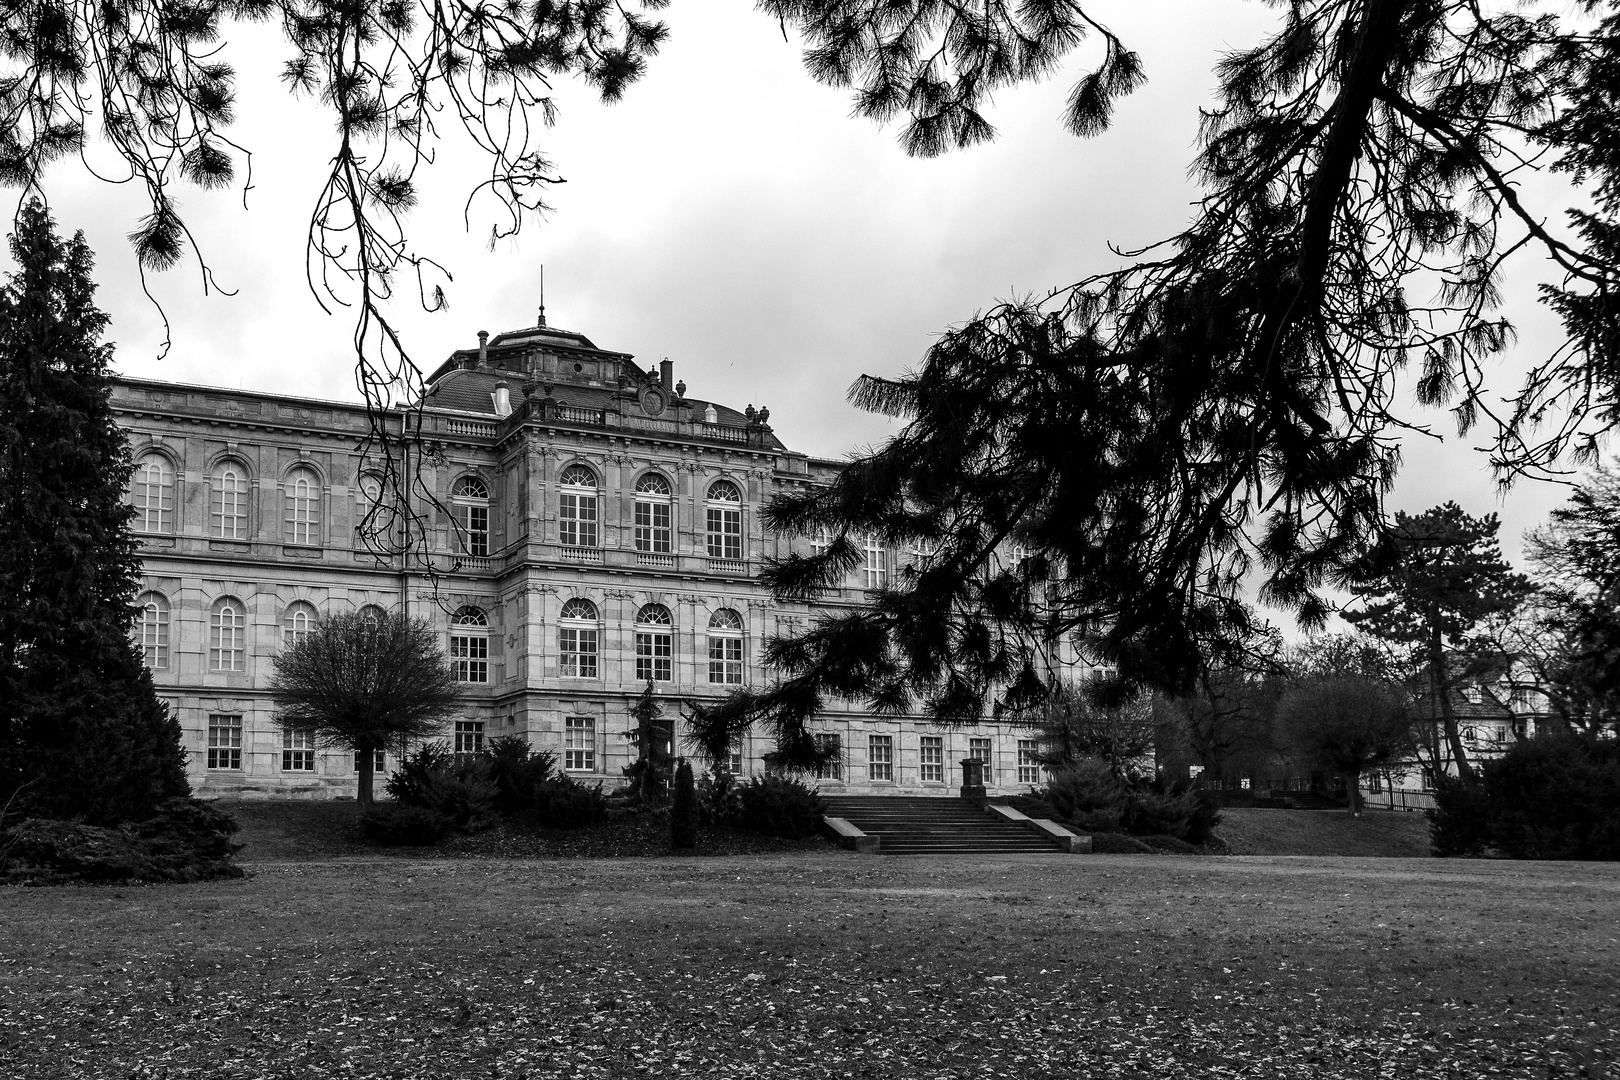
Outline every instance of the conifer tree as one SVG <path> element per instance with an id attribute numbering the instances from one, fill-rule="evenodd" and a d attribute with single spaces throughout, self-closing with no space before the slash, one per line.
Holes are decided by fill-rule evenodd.
<path id="1" fill-rule="evenodd" d="M 0 288 L 0 806 L 15 797 L 9 813 L 53 817 L 82 816 L 92 823 L 114 823 L 148 816 L 162 799 L 189 793 L 178 725 L 159 700 L 130 632 L 140 564 L 123 494 L 132 468 L 124 436 L 112 418 L 108 369 L 112 348 L 100 341 L 108 318 L 93 305 L 92 256 L 81 234 L 62 242 L 44 205 L 32 200 L 22 208 L 9 244 L 17 268 Z"/>
<path id="2" fill-rule="evenodd" d="M 634 744 L 637 758 L 622 770 L 630 781 L 629 790 L 632 796 L 647 805 L 662 806 L 668 797 L 668 786 L 673 775 L 672 734 L 670 721 L 664 719 L 664 711 L 655 694 L 653 681 L 649 679 L 645 688 L 630 712 L 636 724 L 625 736 Z"/>

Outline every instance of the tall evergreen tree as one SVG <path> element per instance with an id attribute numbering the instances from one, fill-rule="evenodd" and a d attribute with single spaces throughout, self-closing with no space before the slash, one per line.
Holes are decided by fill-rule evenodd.
<path id="1" fill-rule="evenodd" d="M 32 200 L 21 210 L 9 245 L 18 268 L 0 289 L 0 806 L 12 799 L 11 815 L 80 816 L 95 824 L 145 817 L 164 798 L 189 793 L 178 725 L 160 701 L 130 633 L 140 565 L 124 494 L 131 470 L 127 444 L 111 413 L 108 371 L 112 346 L 99 342 L 108 318 L 93 305 L 92 256 L 81 234 L 63 243 L 44 205 Z"/>
<path id="2" fill-rule="evenodd" d="M 1496 538 L 1499 523 L 1494 513 L 1476 519 L 1453 502 L 1448 502 L 1418 515 L 1398 513 L 1387 544 L 1365 567 L 1366 584 L 1356 607 L 1343 614 L 1352 625 L 1411 653 L 1425 671 L 1432 718 L 1439 717 L 1444 741 L 1462 779 L 1472 778 L 1473 771 L 1462 742 L 1453 699 L 1454 689 L 1488 671 L 1500 671 L 1506 662 L 1492 641 L 1476 633 L 1486 620 L 1515 609 L 1530 591 L 1530 583 L 1503 560 Z"/>

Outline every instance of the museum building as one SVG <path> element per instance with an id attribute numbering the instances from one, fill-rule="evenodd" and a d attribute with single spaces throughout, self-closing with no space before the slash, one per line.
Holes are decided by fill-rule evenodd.
<path id="1" fill-rule="evenodd" d="M 822 610 L 858 604 L 912 554 L 865 541 L 863 566 L 813 604 L 777 602 L 757 579 L 764 562 L 819 541 L 765 531 L 759 511 L 776 493 L 829 482 L 842 464 L 791 451 L 775 436 L 767 410 L 733 408 L 689 395 L 668 361 L 645 371 L 627 354 L 600 349 L 583 335 L 546 326 L 496 335 L 455 354 L 428 377 L 421 408 L 394 410 L 385 422 L 420 427 L 422 453 L 408 462 L 426 493 L 409 507 L 425 524 L 434 574 L 417 558 L 384 553 L 364 535 L 381 488 L 362 451 L 371 423 L 360 405 L 128 378 L 115 380 L 112 403 L 136 462 L 130 493 L 145 567 L 134 632 L 159 690 L 182 725 L 193 787 L 201 792 L 332 797 L 355 791 L 356 757 L 279 731 L 267 689 L 275 653 L 330 612 L 401 608 L 434 624 L 465 692 L 464 706 L 442 736 L 457 752 L 474 753 L 498 735 L 523 735 L 575 778 L 614 787 L 633 757 L 631 707 L 650 681 L 672 717 L 683 700 L 707 700 L 769 678 L 759 659 L 767 638 L 804 629 Z M 1018 791 L 1040 782 L 1030 731 L 991 720 L 969 728 L 935 729 L 922 718 L 879 717 L 852 702 L 836 704 L 813 726 L 841 755 L 816 781 L 827 792 L 955 793 L 963 757 L 985 761 L 991 791 Z M 745 775 L 758 771 L 769 740 L 751 736 L 734 752 L 731 769 Z M 378 763 L 384 773 L 398 763 L 392 749 Z"/>

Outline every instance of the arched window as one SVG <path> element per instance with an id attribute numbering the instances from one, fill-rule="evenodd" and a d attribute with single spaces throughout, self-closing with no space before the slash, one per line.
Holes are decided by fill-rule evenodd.
<path id="1" fill-rule="evenodd" d="M 172 533 L 174 529 L 173 509 L 174 503 L 174 478 L 168 461 L 162 454 L 150 453 L 138 459 L 131 480 L 131 495 L 136 514 L 132 523 L 136 531 L 148 533 Z"/>
<path id="2" fill-rule="evenodd" d="M 735 484 L 727 480 L 718 480 L 709 486 L 706 514 L 707 553 L 709 557 L 731 560 L 742 560 L 741 492 Z"/>
<path id="3" fill-rule="evenodd" d="M 599 629 L 597 609 L 590 601 L 575 597 L 564 604 L 561 613 L 559 632 L 560 673 L 563 677 L 598 678 Z"/>
<path id="4" fill-rule="evenodd" d="M 815 531 L 809 536 L 812 556 L 822 556 L 832 545 L 834 538 L 830 529 L 826 525 L 816 527 Z"/>
<path id="5" fill-rule="evenodd" d="M 210 638 L 209 653 L 210 669 L 216 671 L 243 671 L 245 666 L 245 642 L 246 634 L 245 609 L 240 601 L 231 597 L 224 597 L 215 602 L 210 613 Z"/>
<path id="6" fill-rule="evenodd" d="M 299 545 L 318 545 L 321 539 L 320 526 L 321 482 L 314 472 L 306 468 L 297 468 L 288 474 L 284 483 L 285 497 L 285 537 L 288 543 Z"/>
<path id="7" fill-rule="evenodd" d="M 739 685 L 743 682 L 743 621 L 738 613 L 730 609 L 720 609 L 710 617 L 708 632 L 709 680 L 710 684 Z"/>
<path id="8" fill-rule="evenodd" d="M 170 606 L 163 594 L 152 591 L 141 594 L 136 600 L 137 615 L 135 630 L 135 637 L 142 651 L 143 661 L 150 670 L 165 670 L 169 664 L 169 626 Z"/>
<path id="9" fill-rule="evenodd" d="M 460 544 L 468 556 L 483 558 L 489 555 L 489 516 L 490 498 L 489 489 L 483 480 L 475 476 L 462 476 L 452 488 L 453 511 L 457 520 Z"/>
<path id="10" fill-rule="evenodd" d="M 283 647 L 294 646 L 314 629 L 319 617 L 315 608 L 306 601 L 294 601 L 285 608 L 281 621 Z"/>
<path id="11" fill-rule="evenodd" d="M 380 624 L 388 617 L 384 609 L 376 605 L 365 605 L 359 609 L 359 615 L 367 624 L 374 625 Z"/>
<path id="12" fill-rule="evenodd" d="M 210 511 L 211 535 L 217 538 L 235 540 L 247 540 L 249 535 L 248 504 L 248 473 L 246 467 L 236 460 L 226 459 L 217 464 L 211 480 Z"/>
<path id="13" fill-rule="evenodd" d="M 576 463 L 563 470 L 560 478 L 561 492 L 559 496 L 559 541 L 563 546 L 584 547 L 598 547 L 598 501 L 596 476 L 587 466 Z"/>
<path id="14" fill-rule="evenodd" d="M 489 682 L 488 640 L 488 619 L 482 610 L 473 606 L 463 606 L 456 611 L 451 619 L 450 644 L 450 658 L 456 681 L 481 684 Z"/>
<path id="15" fill-rule="evenodd" d="M 671 513 L 672 509 L 672 486 L 666 478 L 656 473 L 647 473 L 638 480 L 635 488 L 634 511 L 634 534 L 636 551 L 666 555 L 672 551 Z"/>
<path id="16" fill-rule="evenodd" d="M 672 615 L 664 605 L 654 603 L 641 606 L 636 616 L 635 641 L 635 676 L 637 681 L 670 681 L 672 677 Z"/>

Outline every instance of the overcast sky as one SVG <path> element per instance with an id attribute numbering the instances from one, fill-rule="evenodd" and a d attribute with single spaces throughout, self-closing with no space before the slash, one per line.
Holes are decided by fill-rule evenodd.
<path id="1" fill-rule="evenodd" d="M 580 86 L 558 86 L 561 115 L 542 145 L 568 183 L 553 190 L 554 213 L 490 252 L 487 215 L 462 229 L 462 198 L 478 175 L 469 146 L 447 144 L 409 223 L 417 248 L 454 272 L 448 312 L 427 316 L 396 309 L 418 362 L 428 370 L 483 329 L 495 333 L 534 324 L 544 263 L 548 321 L 650 364 L 668 356 L 694 396 L 770 407 L 776 432 L 790 447 L 833 458 L 885 438 L 890 425 L 845 404 L 845 389 L 861 373 L 895 374 L 915 364 L 940 331 L 1003 298 L 1040 292 L 1117 264 L 1107 246 L 1136 247 L 1175 232 L 1188 221 L 1197 108 L 1212 102 L 1212 65 L 1223 51 L 1253 43 L 1278 13 L 1255 0 L 1101 1 L 1096 10 L 1144 57 L 1149 83 L 1121 104 L 1111 133 L 1086 142 L 1063 133 L 1057 118 L 1080 61 L 1047 83 L 1000 94 L 989 115 L 1001 132 L 996 142 L 933 160 L 907 159 L 888 130 L 850 116 L 849 94 L 813 83 L 800 67 L 800 46 L 743 0 L 677 0 L 667 13 L 672 39 L 620 104 L 602 107 Z M 100 303 L 112 315 L 119 370 L 136 376 L 354 401 L 350 314 L 323 314 L 304 283 L 303 228 L 332 150 L 329 121 L 311 106 L 291 101 L 274 77 L 285 50 L 265 28 L 234 28 L 225 45 L 243 86 L 235 137 L 255 152 L 251 192 L 184 193 L 182 208 L 221 284 L 235 296 L 205 295 L 196 268 L 186 264 L 151 281 L 172 323 L 173 349 L 158 361 L 163 332 L 154 306 L 142 295 L 126 240 L 143 208 L 130 189 L 92 184 L 66 166 L 50 175 L 48 189 L 61 227 L 84 229 L 99 256 Z M 1413 439 L 1393 505 L 1414 511 L 1453 498 L 1473 513 L 1502 512 L 1504 547 L 1516 555 L 1520 533 L 1565 498 L 1558 487 L 1522 483 L 1501 502 L 1481 458 L 1453 436 L 1445 444 Z M 1507 279 L 1522 361 L 1547 353 L 1557 325 L 1531 302 L 1540 266 L 1523 263 Z"/>

